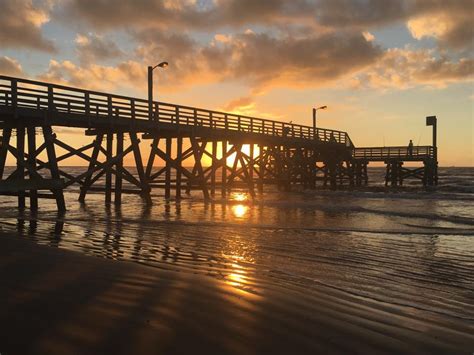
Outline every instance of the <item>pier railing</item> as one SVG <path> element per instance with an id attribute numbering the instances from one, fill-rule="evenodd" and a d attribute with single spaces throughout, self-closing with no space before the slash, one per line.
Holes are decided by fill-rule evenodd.
<path id="1" fill-rule="evenodd" d="M 36 81 L 4 76 L 0 76 L 0 106 L 11 106 L 15 108 L 27 108 L 41 110 L 53 110 L 64 113 L 84 115 L 91 117 L 126 118 L 136 120 L 150 120 L 150 114 L 147 100 L 119 95 L 117 95 Z M 354 147 L 346 132 L 321 128 L 317 128 L 296 124 L 204 109 L 155 101 L 153 105 L 152 120 L 158 123 L 186 126 L 203 127 L 219 130 L 226 130 L 274 136 L 314 140 L 322 142 L 333 142 L 343 144 L 349 147 Z"/>
<path id="2" fill-rule="evenodd" d="M 353 148 L 353 157 L 356 159 L 363 159 L 375 161 L 383 161 L 389 159 L 418 160 L 421 160 L 427 158 L 434 158 L 434 146 L 414 146 L 411 150 L 406 146 L 392 146 L 390 147 L 381 147 L 359 148 Z"/>

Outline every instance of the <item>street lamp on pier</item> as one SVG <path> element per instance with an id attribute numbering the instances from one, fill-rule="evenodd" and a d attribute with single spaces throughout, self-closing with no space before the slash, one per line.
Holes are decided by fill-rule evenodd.
<path id="1" fill-rule="evenodd" d="M 154 66 L 148 66 L 148 105 L 149 119 L 152 120 L 153 114 L 153 70 L 157 68 L 158 67 L 162 68 L 166 68 L 168 66 L 168 62 L 164 61 Z"/>
<path id="2" fill-rule="evenodd" d="M 324 106 L 316 107 L 318 108 L 313 108 L 313 128 L 316 129 L 316 115 L 318 110 L 322 110 L 327 109 L 327 107 L 325 104 Z"/>

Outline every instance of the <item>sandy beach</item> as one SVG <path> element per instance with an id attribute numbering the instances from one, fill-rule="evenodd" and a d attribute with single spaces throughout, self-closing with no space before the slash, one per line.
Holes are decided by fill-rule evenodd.
<path id="1" fill-rule="evenodd" d="M 474 347 L 473 323 L 440 315 L 437 317 L 415 308 L 390 305 L 351 295 L 341 290 L 322 287 L 316 292 L 308 293 L 267 285 L 259 295 L 237 289 L 225 283 L 192 273 L 161 270 L 125 261 L 114 261 L 39 245 L 14 235 L 1 234 L 0 239 L 0 319 L 1 323 L 0 351 L 3 355 L 16 354 L 181 354 L 194 352 L 211 354 L 304 353 L 470 353 Z"/>

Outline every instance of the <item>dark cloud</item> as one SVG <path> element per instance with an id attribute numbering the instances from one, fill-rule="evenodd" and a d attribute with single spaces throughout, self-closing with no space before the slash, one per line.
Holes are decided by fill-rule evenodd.
<path id="1" fill-rule="evenodd" d="M 474 0 L 417 0 L 413 6 L 414 17 L 426 21 L 430 26 L 444 29 L 435 35 L 441 49 L 455 50 L 465 54 L 474 52 L 474 28 L 473 24 L 474 14 Z M 430 18 L 433 21 L 430 23 Z"/>
<path id="2" fill-rule="evenodd" d="M 33 4 L 32 0 L 2 0 L 0 7 L 0 42 L 2 47 L 21 48 L 30 48 L 50 52 L 54 52 L 55 48 L 52 42 L 44 38 L 41 32 L 41 25 L 48 21 L 48 16 L 47 7 L 37 3 Z"/>
<path id="3" fill-rule="evenodd" d="M 179 1 L 145 0 L 124 0 L 120 1 L 110 0 L 70 0 L 64 8 L 57 8 L 56 17 L 67 16 L 72 19 L 78 15 L 95 27 L 102 29 L 120 26 L 130 27 L 181 28 L 207 30 L 225 27 L 238 27 L 253 24 L 266 24 L 288 22 L 314 21 L 315 7 L 315 2 L 308 0 L 295 0 L 291 1 L 279 0 L 220 0 L 213 6 L 202 6 L 201 2 L 196 2 L 183 0 Z"/>
<path id="4" fill-rule="evenodd" d="M 367 41 L 361 33 L 340 32 L 306 37 L 281 36 L 264 33 L 257 34 L 251 31 L 232 35 L 217 34 L 212 41 L 206 44 L 198 43 L 186 34 L 165 34 L 159 30 L 144 30 L 132 32 L 132 36 L 139 44 L 134 57 L 138 60 L 150 64 L 163 60 L 170 61 L 170 68 L 159 77 L 165 84 L 185 82 L 189 83 L 231 80 L 240 81 L 255 88 L 272 84 L 298 86 L 321 86 L 374 63 L 382 53 L 381 48 L 372 42 Z"/>
<path id="5" fill-rule="evenodd" d="M 199 22 L 200 12 L 198 8 L 192 4 L 182 1 L 167 2 L 159 0 L 125 0 L 121 1 L 109 0 L 71 0 L 65 4 L 65 7 L 59 7 L 55 13 L 58 18 L 64 16 L 71 18 L 81 17 L 94 27 L 102 29 L 106 28 L 125 27 L 150 27 L 177 26 L 182 25 L 189 21 L 188 25 L 190 26 L 194 23 Z"/>
<path id="6" fill-rule="evenodd" d="M 78 54 L 79 60 L 83 63 L 87 63 L 114 58 L 119 58 L 124 54 L 119 48 L 116 43 L 109 39 L 93 34 L 87 35 L 77 35 L 76 40 L 76 49 Z"/>
<path id="7" fill-rule="evenodd" d="M 53 62 L 48 73 L 53 76 L 65 73 L 77 82 L 92 81 L 98 85 L 106 74 L 121 78 L 136 86 L 134 77 L 149 65 L 165 60 L 170 62 L 170 68 L 159 73 L 160 84 L 174 86 L 232 80 L 241 82 L 256 89 L 274 86 L 324 86 L 341 79 L 364 78 L 373 86 L 404 87 L 413 83 L 427 82 L 430 74 L 437 80 L 464 80 L 455 74 L 466 71 L 466 59 L 458 61 L 472 49 L 472 0 L 217 0 L 213 1 L 171 0 L 67 0 L 56 7 L 55 14 L 81 20 L 99 32 L 107 30 L 125 30 L 135 46 L 135 50 L 124 55 L 124 61 L 116 67 L 96 65 L 96 61 L 119 57 L 123 52 L 105 35 L 79 36 L 77 42 L 80 67 L 70 62 Z M 436 38 L 439 50 L 437 54 L 412 51 L 408 48 L 395 50 L 383 49 L 377 45 L 377 39 L 368 31 L 373 27 L 381 27 L 395 22 L 406 23 L 415 38 L 430 36 Z M 257 24 L 258 34 L 248 29 Z M 450 59 L 434 60 L 441 55 Z M 212 40 L 207 40 L 211 32 L 215 34 Z"/>
<path id="8" fill-rule="evenodd" d="M 470 58 L 465 58 L 455 62 L 453 62 L 445 58 L 438 59 L 429 61 L 417 74 L 417 78 L 427 81 L 451 81 L 466 80 L 470 78 L 474 75 L 474 59 Z"/>
<path id="9" fill-rule="evenodd" d="M 405 19 L 409 14 L 410 8 L 409 1 L 399 0 L 319 0 L 316 5 L 317 11 L 317 18 L 320 23 L 325 26 L 342 28 L 355 27 L 367 28 L 376 25 L 385 25 L 400 20 Z"/>
<path id="10" fill-rule="evenodd" d="M 155 65 L 159 62 L 166 61 L 170 62 L 169 74 L 169 78 L 176 81 L 184 80 L 184 78 L 188 77 L 195 73 L 199 72 L 199 45 L 188 35 L 181 33 L 165 33 L 159 30 L 153 29 L 145 29 L 147 30 L 132 31 L 130 33 L 134 40 L 138 42 L 135 55 L 136 59 L 142 61 L 147 65 Z"/>
<path id="11" fill-rule="evenodd" d="M 246 33 L 236 36 L 229 41 L 204 48 L 202 53 L 211 70 L 219 71 L 233 78 L 242 78 L 255 85 L 264 85 L 268 83 L 285 83 L 289 85 L 308 85 L 317 86 L 340 78 L 375 62 L 383 52 L 378 46 L 366 40 L 361 34 L 343 33 L 331 33 L 320 36 L 307 38 L 278 38 L 265 34 Z"/>
<path id="12" fill-rule="evenodd" d="M 124 90 L 132 88 L 139 89 L 143 87 L 146 82 L 146 67 L 134 61 L 124 61 L 115 66 L 104 66 L 96 64 L 89 64 L 85 66 L 80 66 L 70 61 L 61 61 L 51 60 L 48 69 L 43 73 L 38 75 L 38 79 L 54 83 L 70 85 L 87 89 L 98 90 Z"/>
<path id="13" fill-rule="evenodd" d="M 351 81 L 351 85 L 358 88 L 397 89 L 405 89 L 417 86 L 444 87 L 450 83 L 468 81 L 472 80 L 474 72 L 473 59 L 466 58 L 458 60 L 451 60 L 445 57 L 439 58 L 434 57 L 432 51 L 424 49 L 415 50 L 405 49 L 391 49 L 386 51 L 382 57 L 374 64 L 354 77 Z"/>
<path id="14" fill-rule="evenodd" d="M 0 74 L 12 76 L 18 76 L 22 74 L 22 68 L 18 61 L 15 60 L 6 56 L 0 56 Z"/>

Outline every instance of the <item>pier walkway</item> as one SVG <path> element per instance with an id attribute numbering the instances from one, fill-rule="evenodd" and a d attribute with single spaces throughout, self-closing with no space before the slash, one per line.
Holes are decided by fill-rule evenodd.
<path id="1" fill-rule="evenodd" d="M 0 150 L 0 194 L 17 195 L 20 208 L 25 208 L 26 197 L 30 199 L 30 208 L 37 209 L 39 197 L 56 199 L 59 209 L 64 210 L 63 188 L 78 183 L 81 189 L 79 200 L 84 201 L 88 191 L 99 190 L 104 192 L 106 203 L 121 203 L 123 193 L 140 193 L 149 204 L 151 188 L 163 188 L 167 199 L 174 189 L 176 198 L 180 198 L 183 191 L 200 190 L 206 199 L 214 196 L 218 190 L 223 198 L 234 186 L 244 187 L 253 195 L 267 184 L 275 184 L 286 190 L 297 184 L 313 189 L 319 181 L 334 188 L 346 182 L 357 185 L 367 183 L 366 165 L 373 160 L 387 162 L 387 182 L 400 183 L 407 177 L 419 178 L 427 185 L 436 183 L 436 147 L 414 147 L 410 155 L 406 147 L 356 148 L 346 132 L 247 116 L 155 101 L 151 106 L 147 100 L 0 75 L 0 128 L 2 132 Z M 60 167 L 73 160 L 82 160 L 87 163 L 83 173 L 73 176 Z M 77 148 L 61 137 L 70 134 L 79 134 L 93 141 Z M 424 163 L 422 170 L 406 175 L 401 165 L 405 161 L 420 161 Z M 6 159 L 9 154 L 16 162 L 16 171 L 4 177 Z M 128 182 L 133 188 L 123 188 L 123 181 Z M 123 162 L 134 162 L 132 169 Z M 144 146 L 143 141 L 148 141 L 150 148 Z"/>

